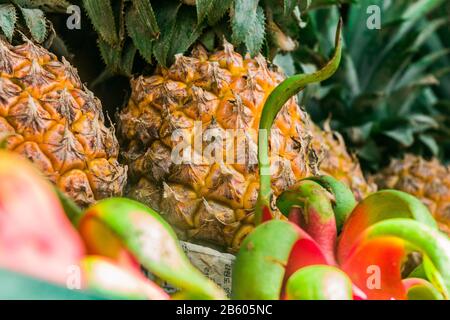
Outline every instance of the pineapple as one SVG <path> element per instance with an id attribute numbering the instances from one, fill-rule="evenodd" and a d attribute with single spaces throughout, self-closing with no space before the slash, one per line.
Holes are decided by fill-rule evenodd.
<path id="1" fill-rule="evenodd" d="M 320 173 L 323 174 L 332 176 L 343 182 L 352 189 L 356 199 L 359 201 L 364 199 L 369 194 L 376 191 L 378 187 L 373 183 L 368 183 L 363 174 L 357 157 L 348 153 L 343 136 L 338 132 L 332 131 L 327 121 L 324 125 L 324 130 L 322 130 L 316 125 L 313 126 L 313 131 L 315 139 L 313 142 L 315 150 L 322 150 L 322 153 L 320 165 Z"/>
<path id="2" fill-rule="evenodd" d="M 235 252 L 243 239 L 253 228 L 253 215 L 259 187 L 257 159 L 257 130 L 262 109 L 269 94 L 284 78 L 282 74 L 270 66 L 262 55 L 253 58 L 236 53 L 232 45 L 225 42 L 224 49 L 210 54 L 201 47 L 195 48 L 191 57 L 177 55 L 174 64 L 168 68 L 159 67 L 153 76 L 145 77 L 141 76 L 132 81 L 132 93 L 128 105 L 119 115 L 119 129 L 123 142 L 124 157 L 129 165 L 130 196 L 148 204 L 163 215 L 175 228 L 182 238 L 223 247 Z M 331 133 L 325 133 L 311 123 L 308 116 L 297 104 L 295 99 L 291 99 L 283 108 L 277 118 L 270 137 L 273 191 L 276 196 L 304 177 L 320 173 L 320 163 L 322 172 L 332 174 L 358 188 L 357 193 L 367 192 L 371 188 L 367 184 L 356 161 L 348 155 L 344 144 L 336 140 Z M 170 138 L 176 129 L 184 129 L 188 134 L 187 142 L 194 144 L 191 150 L 198 151 L 195 147 L 195 124 L 198 120 L 203 133 L 212 128 L 223 138 L 230 136 L 230 130 L 236 134 L 230 140 L 243 139 L 246 147 L 237 153 L 243 161 L 226 162 L 226 143 L 220 146 L 223 150 L 223 161 L 208 161 L 203 153 L 198 155 L 203 161 L 192 163 L 174 163 L 172 155 L 177 142 Z M 322 149 L 322 143 L 328 144 Z"/>
<path id="3" fill-rule="evenodd" d="M 121 194 L 126 181 L 126 167 L 120 165 L 117 160 L 119 148 L 114 131 L 105 127 L 101 104 L 81 82 L 76 71 L 63 57 L 61 62 L 51 53 L 27 39 L 21 45 L 13 46 L 0 38 L 0 136 L 8 149 L 16 152 L 31 160 L 54 183 L 80 206 L 86 206 L 99 199 Z"/>
<path id="4" fill-rule="evenodd" d="M 419 198 L 427 205 L 439 224 L 441 230 L 450 235 L 450 167 L 442 165 L 436 158 L 429 161 L 414 155 L 408 154 L 402 159 L 394 159 L 388 167 L 375 176 L 375 180 L 380 188 L 385 188 L 396 189 L 407 192 Z"/>

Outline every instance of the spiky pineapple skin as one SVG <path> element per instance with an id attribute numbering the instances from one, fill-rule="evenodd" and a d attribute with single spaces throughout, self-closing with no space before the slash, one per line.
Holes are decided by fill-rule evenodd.
<path id="1" fill-rule="evenodd" d="M 391 161 L 390 165 L 377 174 L 374 178 L 379 187 L 383 189 L 397 189 L 411 194 L 422 200 L 425 205 L 427 205 L 433 215 L 438 222 L 440 229 L 450 236 L 450 167 L 442 164 L 436 159 L 426 160 L 418 156 L 408 154 L 402 159 L 395 159 Z"/>
<path id="2" fill-rule="evenodd" d="M 243 239 L 253 228 L 253 215 L 259 187 L 259 176 L 257 162 L 257 131 L 263 106 L 269 94 L 284 79 L 283 75 L 270 66 L 262 55 L 252 58 L 236 53 L 230 44 L 225 43 L 223 50 L 209 54 L 200 47 L 194 49 L 191 57 L 177 56 L 174 64 L 168 68 L 159 68 L 154 75 L 147 77 L 142 76 L 132 81 L 132 92 L 128 105 L 119 115 L 120 133 L 123 140 L 123 149 L 129 166 L 130 196 L 146 203 L 161 213 L 175 228 L 182 238 L 214 244 L 235 252 Z M 324 168 L 335 155 L 328 153 L 328 158 L 321 162 L 320 156 L 324 154 L 320 141 L 314 138 L 315 131 L 321 131 L 311 123 L 307 114 L 297 105 L 293 97 L 285 105 L 278 116 L 270 134 L 272 174 L 272 187 L 275 197 L 303 178 L 321 173 L 317 165 L 320 161 Z M 174 146 L 171 136 L 176 129 L 186 129 L 194 140 L 194 121 L 200 121 L 204 132 L 208 129 L 218 130 L 222 138 L 227 135 L 227 130 L 238 130 L 236 134 L 247 142 L 245 161 L 240 164 L 216 161 L 210 162 L 202 156 L 203 164 L 178 164 L 173 162 L 171 156 Z M 340 171 L 340 176 L 364 178 L 358 166 L 349 165 L 345 168 L 353 171 L 344 173 Z M 334 159 L 331 163 L 354 162 L 346 152 L 340 152 L 346 159 Z M 341 148 L 334 139 L 326 139 L 334 144 L 331 149 Z M 226 147 L 222 146 L 225 161 Z M 338 171 L 333 164 L 332 173 Z"/>
<path id="3" fill-rule="evenodd" d="M 313 131 L 315 139 L 313 143 L 316 150 L 321 150 L 322 153 L 319 157 L 320 161 L 319 166 L 321 174 L 329 175 L 341 181 L 351 188 L 357 201 L 361 201 L 368 195 L 376 191 L 378 186 L 372 181 L 367 181 L 363 173 L 359 162 L 356 156 L 348 152 L 344 139 L 339 132 L 332 131 L 327 121 L 324 125 L 324 130 L 322 130 L 317 126 L 313 125 Z"/>
<path id="4" fill-rule="evenodd" d="M 8 149 L 17 152 L 33 162 L 44 174 L 79 205 L 85 207 L 103 198 L 122 194 L 127 176 L 127 168 L 117 162 L 119 147 L 114 131 L 105 127 L 101 103 L 81 82 L 75 69 L 63 57 L 61 62 L 46 49 L 25 39 L 23 44 L 14 47 L 0 38 L 0 137 Z"/>

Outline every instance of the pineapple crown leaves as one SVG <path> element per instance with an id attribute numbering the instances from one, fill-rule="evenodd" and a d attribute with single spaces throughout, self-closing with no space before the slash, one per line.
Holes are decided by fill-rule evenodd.
<path id="1" fill-rule="evenodd" d="M 82 0 L 85 10 L 98 34 L 98 39 L 101 55 L 110 72 L 130 76 L 132 72 L 133 62 L 138 55 L 149 64 L 156 62 L 162 66 L 166 66 L 173 62 L 175 54 L 184 53 L 196 42 L 202 43 L 207 49 L 211 50 L 221 43 L 224 37 L 238 47 L 240 51 L 248 52 L 252 55 L 256 55 L 270 42 L 270 38 L 273 28 L 268 27 L 270 23 L 275 24 L 280 27 L 275 28 L 279 36 L 290 37 L 283 34 L 286 20 L 298 25 L 300 10 L 304 13 L 311 6 L 334 4 L 340 2 L 336 0 L 322 1 L 300 0 L 169 0 L 162 1 L 150 0 Z M 284 46 L 289 49 L 295 46 Z M 296 36 L 295 31 L 290 34 Z"/>
<path id="2" fill-rule="evenodd" d="M 27 30 L 30 34 L 33 40 L 39 43 L 43 43 L 52 33 L 53 28 L 51 24 L 45 17 L 44 11 L 57 12 L 65 12 L 70 3 L 64 0 L 0 0 L 0 30 L 11 43 L 16 30 Z"/>
<path id="3" fill-rule="evenodd" d="M 12 1 L 6 0 L 2 0 L 0 3 L 3 2 L 14 2 L 16 5 L 32 9 L 41 9 L 46 12 L 59 12 L 61 13 L 66 12 L 67 8 L 72 4 L 69 1 L 65 0 L 16 0 Z"/>
<path id="4" fill-rule="evenodd" d="M 438 0 L 422 0 L 414 3 L 404 0 L 387 3 L 382 1 L 360 0 L 358 5 L 352 5 L 349 9 L 345 32 L 345 48 L 342 66 L 334 78 L 307 94 L 314 119 L 324 121 L 332 115 L 332 127 L 343 133 L 349 145 L 355 149 L 366 169 L 376 170 L 387 163 L 389 159 L 382 155 L 399 156 L 406 152 L 412 152 L 427 156 L 432 155 L 445 157 L 445 148 L 450 141 L 450 134 L 443 132 L 448 123 L 448 117 L 443 108 L 450 96 L 440 93 L 443 81 L 449 72 L 448 61 L 450 46 L 439 37 L 440 30 L 449 26 L 449 19 L 442 8 L 446 1 Z M 304 63 L 298 64 L 296 68 L 302 68 L 306 61 L 320 62 L 331 46 L 331 38 L 323 36 L 330 33 L 333 19 L 337 16 L 336 10 L 331 9 L 308 13 L 309 24 L 306 29 L 312 34 L 317 34 L 316 39 L 311 39 L 309 47 L 320 48 L 314 52 L 305 50 L 293 54 L 297 60 L 301 58 Z M 374 3 L 381 8 L 382 26 L 380 30 L 366 28 L 367 19 L 366 8 Z"/>

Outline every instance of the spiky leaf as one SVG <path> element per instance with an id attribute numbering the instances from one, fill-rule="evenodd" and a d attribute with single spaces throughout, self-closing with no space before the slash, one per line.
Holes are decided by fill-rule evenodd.
<path id="1" fill-rule="evenodd" d="M 127 31 L 132 40 L 142 56 L 147 62 L 151 63 L 152 58 L 152 54 L 153 42 L 151 39 L 151 31 L 146 24 L 142 23 L 142 16 L 134 6 L 127 12 L 125 20 L 126 22 Z"/>
<path id="2" fill-rule="evenodd" d="M 36 42 L 41 43 L 44 41 L 47 35 L 47 23 L 46 19 L 42 10 L 38 9 L 33 9 L 21 8 L 21 11 L 24 18 L 26 24 L 30 32 L 32 37 Z"/>
<path id="3" fill-rule="evenodd" d="M 215 25 L 225 14 L 230 8 L 232 5 L 234 0 L 215 0 L 213 8 L 213 10 L 210 10 L 207 16 L 208 24 L 211 25 Z"/>
<path id="4" fill-rule="evenodd" d="M 119 39 L 117 32 L 116 27 L 113 10 L 111 4 L 110 0 L 83 0 L 84 7 L 91 20 L 94 27 L 100 35 L 102 39 L 111 45 L 118 45 Z"/>
<path id="5" fill-rule="evenodd" d="M 133 6 L 136 12 L 136 17 L 142 25 L 142 31 L 144 32 L 153 39 L 158 37 L 159 33 L 159 29 L 152 6 L 151 7 L 150 1 L 146 0 L 133 0 Z"/>
<path id="6" fill-rule="evenodd" d="M 233 40 L 235 44 L 239 44 L 245 41 L 247 36 L 250 32 L 251 25 L 254 25 L 257 18 L 257 12 L 258 4 L 259 0 L 236 0 L 234 7 L 234 13 L 232 19 Z"/>
<path id="7" fill-rule="evenodd" d="M 133 43 L 131 43 L 125 47 L 123 54 L 121 64 L 122 73 L 126 75 L 131 77 L 134 60 L 137 52 L 137 48 L 135 47 Z"/>
<path id="8" fill-rule="evenodd" d="M 221 1 L 211 0 L 197 0 L 196 2 L 197 16 L 198 23 L 201 23 L 211 11 L 216 3 Z"/>
<path id="9" fill-rule="evenodd" d="M 265 18 L 263 9 L 258 6 L 258 0 L 236 0 L 235 5 L 232 23 L 233 37 L 233 42 L 236 44 L 244 43 L 251 55 L 256 55 L 260 50 L 264 40 L 265 28 Z"/>
<path id="10" fill-rule="evenodd" d="M 156 3 L 155 9 L 158 13 L 157 20 L 161 33 L 160 37 L 155 41 L 153 48 L 153 53 L 157 61 L 161 65 L 166 66 L 167 58 L 175 28 L 175 24 L 180 5 L 174 2 L 166 2 L 162 3 Z"/>
<path id="11" fill-rule="evenodd" d="M 169 54 L 170 60 L 176 53 L 185 53 L 189 48 L 200 36 L 205 25 L 197 23 L 196 14 L 195 9 L 188 7 L 181 7 L 176 20 L 174 32 L 172 38 Z"/>
<path id="12" fill-rule="evenodd" d="M 121 54 L 122 52 L 120 48 L 117 48 L 112 46 L 107 42 L 100 38 L 98 40 L 98 45 L 100 50 L 101 56 L 106 65 L 109 70 L 115 72 L 120 72 Z"/>
<path id="13" fill-rule="evenodd" d="M 254 24 L 252 27 L 250 34 L 247 35 L 245 42 L 247 48 L 251 55 L 254 56 L 259 53 L 260 50 L 264 41 L 265 31 L 265 18 L 263 9 L 259 6 L 257 9 L 256 19 Z"/>
<path id="14" fill-rule="evenodd" d="M 12 40 L 13 32 L 14 34 L 14 29 L 17 18 L 16 11 L 14 6 L 10 4 L 3 4 L 1 5 L 0 6 L 0 28 L 8 39 L 10 41 Z"/>
<path id="15" fill-rule="evenodd" d="M 59 12 L 66 12 L 67 8 L 72 4 L 68 1 L 64 0 L 16 0 L 13 2 L 20 6 L 22 6 L 28 8 L 40 8 L 46 12 L 50 11 Z"/>
<path id="16" fill-rule="evenodd" d="M 178 53 L 184 53 L 200 36 L 204 27 L 204 24 L 197 24 L 196 9 L 174 3 L 166 3 L 161 5 L 158 10 L 158 23 L 161 28 L 161 36 L 155 43 L 153 53 L 159 64 L 165 66 L 173 60 L 174 55 Z"/>

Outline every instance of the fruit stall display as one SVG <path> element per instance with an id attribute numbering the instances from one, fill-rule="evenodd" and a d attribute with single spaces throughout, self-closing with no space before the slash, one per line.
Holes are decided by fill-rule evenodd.
<path id="1" fill-rule="evenodd" d="M 437 300 L 450 299 L 450 170 L 446 163 L 450 158 L 448 52 L 448 14 L 450 7 L 445 1 L 393 2 L 383 6 L 381 1 L 328 1 L 240 0 L 154 1 L 150 0 L 18 1 L 0 0 L 0 299 L 178 299 L 363 300 L 382 299 Z M 234 256 L 230 288 L 223 288 L 203 274 L 180 243 L 181 239 Z M 380 5 L 383 24 L 380 30 L 368 30 L 366 8 L 370 5 Z M 179 161 L 181 141 L 189 151 L 190 161 Z"/>

